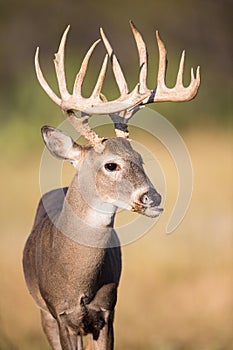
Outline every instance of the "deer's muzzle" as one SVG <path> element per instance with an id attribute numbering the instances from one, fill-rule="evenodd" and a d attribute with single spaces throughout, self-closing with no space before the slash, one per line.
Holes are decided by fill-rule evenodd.
<path id="1" fill-rule="evenodd" d="M 134 202 L 132 207 L 132 211 L 145 215 L 149 217 L 156 217 L 160 215 L 163 211 L 163 209 L 160 205 L 162 198 L 160 194 L 153 188 L 150 188 L 149 190 L 142 195 L 140 197 L 138 201 Z"/>

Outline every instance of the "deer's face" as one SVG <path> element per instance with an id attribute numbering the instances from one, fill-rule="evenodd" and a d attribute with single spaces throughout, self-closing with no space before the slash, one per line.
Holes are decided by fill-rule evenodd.
<path id="1" fill-rule="evenodd" d="M 123 138 L 113 138 L 105 140 L 100 144 L 89 151 L 83 161 L 82 166 L 86 171 L 88 167 L 94 175 L 94 184 L 96 193 L 101 200 L 129 210 L 153 217 L 158 216 L 162 210 L 159 206 L 161 202 L 161 197 L 152 185 L 143 168 L 143 162 L 140 154 L 133 149 L 129 141 Z"/>
<path id="2" fill-rule="evenodd" d="M 159 206 L 161 202 L 161 197 L 154 187 L 145 173 L 143 166 L 143 162 L 140 154 L 133 149 L 129 141 L 123 138 L 115 138 L 103 140 L 102 142 L 94 147 L 82 147 L 77 144 L 67 135 L 58 130 L 48 127 L 44 127 L 42 131 L 46 145 L 52 154 L 61 159 L 65 159 L 71 162 L 77 170 L 77 185 L 84 198 L 89 202 L 94 202 L 109 203 L 115 206 L 133 211 L 151 217 L 156 217 L 162 212 L 162 208 Z"/>

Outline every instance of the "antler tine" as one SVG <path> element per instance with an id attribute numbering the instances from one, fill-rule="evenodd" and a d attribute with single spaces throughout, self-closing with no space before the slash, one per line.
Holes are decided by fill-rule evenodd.
<path id="1" fill-rule="evenodd" d="M 60 43 L 58 51 L 55 55 L 54 63 L 58 82 L 59 89 L 61 96 L 62 100 L 66 100 L 67 99 L 71 96 L 68 91 L 67 88 L 65 73 L 64 62 L 64 53 L 67 36 L 70 28 L 70 24 L 64 32 Z"/>
<path id="2" fill-rule="evenodd" d="M 120 66 L 119 62 L 107 38 L 102 28 L 100 28 L 100 34 L 108 54 L 109 55 L 113 70 L 114 75 L 121 95 L 125 95 L 129 93 L 129 91 L 127 83 L 122 70 Z"/>
<path id="3" fill-rule="evenodd" d="M 79 71 L 76 77 L 73 89 L 73 95 L 76 96 L 81 96 L 81 90 L 83 82 L 86 72 L 89 61 L 90 58 L 95 48 L 101 40 L 102 39 L 99 39 L 95 41 L 89 49 L 85 56 L 83 60 Z"/>
<path id="4" fill-rule="evenodd" d="M 176 85 L 177 86 L 183 87 L 183 77 L 184 71 L 185 55 L 185 50 L 183 50 L 181 56 L 179 68 L 177 76 Z"/>
<path id="5" fill-rule="evenodd" d="M 146 93 L 150 93 L 150 91 L 147 86 L 147 79 L 148 59 L 148 55 L 146 46 L 141 34 L 140 33 L 137 29 L 133 22 L 134 21 L 130 21 L 130 24 L 132 32 L 133 33 L 137 48 L 139 57 L 140 72 L 139 76 L 140 92 Z"/>
<path id="6" fill-rule="evenodd" d="M 61 106 L 62 100 L 55 94 L 46 81 L 41 70 L 39 60 L 39 47 L 37 47 L 35 55 L 35 68 L 37 77 L 40 84 L 48 96 L 59 106 Z"/>
<path id="7" fill-rule="evenodd" d="M 156 31 L 156 36 L 159 52 L 159 66 L 158 71 L 157 86 L 156 93 L 159 85 L 163 88 L 165 88 L 165 79 L 167 67 L 167 52 L 164 44 L 160 38 L 159 33 L 160 32 Z"/>
<path id="8" fill-rule="evenodd" d="M 98 77 L 97 82 L 91 96 L 94 99 L 100 99 L 102 86 L 103 86 L 105 75 L 106 77 L 106 73 L 108 61 L 108 54 L 106 54 L 102 65 L 101 70 Z"/>
<path id="9" fill-rule="evenodd" d="M 194 98 L 196 95 L 198 91 L 198 89 L 200 85 L 200 66 L 198 66 L 196 70 L 196 78 L 194 78 L 194 71 L 192 66 L 191 71 L 191 80 L 190 87 L 191 85 L 193 90 L 193 94 L 192 98 Z"/>

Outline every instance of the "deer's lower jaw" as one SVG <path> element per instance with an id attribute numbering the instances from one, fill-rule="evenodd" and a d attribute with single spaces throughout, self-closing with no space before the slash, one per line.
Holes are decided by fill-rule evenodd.
<path id="1" fill-rule="evenodd" d="M 142 212 L 142 214 L 147 216 L 150 217 L 154 218 L 157 217 L 162 214 L 163 210 L 163 208 L 161 207 L 156 206 L 158 207 L 149 207 L 145 208 L 144 212 Z"/>
<path id="2" fill-rule="evenodd" d="M 131 206 L 131 211 L 136 212 L 143 215 L 154 218 L 157 217 L 162 214 L 163 210 L 163 208 L 159 206 L 145 206 L 139 203 L 135 203 L 137 202 L 133 203 L 132 208 Z"/>

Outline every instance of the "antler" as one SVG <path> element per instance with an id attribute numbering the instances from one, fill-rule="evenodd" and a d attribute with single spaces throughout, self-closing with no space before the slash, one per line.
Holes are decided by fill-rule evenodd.
<path id="1" fill-rule="evenodd" d="M 62 37 L 54 62 L 61 98 L 55 94 L 46 81 L 41 70 L 39 62 L 39 48 L 37 48 L 35 56 L 35 65 L 37 77 L 42 87 L 48 95 L 55 103 L 61 107 L 66 117 L 77 130 L 93 145 L 102 141 L 88 124 L 88 119 L 90 115 L 97 114 L 109 114 L 115 125 L 117 136 L 128 137 L 127 122 L 137 110 L 149 103 L 164 101 L 188 101 L 196 96 L 200 82 L 200 67 L 197 68 L 196 79 L 192 67 L 191 72 L 191 81 L 189 87 L 184 87 L 182 82 L 183 78 L 185 53 L 183 52 L 181 57 L 177 80 L 175 87 L 171 89 L 166 87 L 165 82 L 166 68 L 167 64 L 166 59 L 166 49 L 157 32 L 156 35 L 159 51 L 159 67 L 157 83 L 157 87 L 151 91 L 147 86 L 147 69 L 148 63 L 146 46 L 141 35 L 132 22 L 130 22 L 131 27 L 135 40 L 139 56 L 140 71 L 139 76 L 139 82 L 130 93 L 123 72 L 112 48 L 102 29 L 100 29 L 100 33 L 107 52 L 102 65 L 94 90 L 89 98 L 84 98 L 81 94 L 82 85 L 84 80 L 89 60 L 100 39 L 94 42 L 84 57 L 81 67 L 76 77 L 72 94 L 68 92 L 66 81 L 64 65 L 64 53 L 67 36 L 70 26 L 67 27 Z M 112 101 L 108 101 L 101 91 L 106 73 L 108 60 L 108 55 L 112 65 L 113 72 L 120 92 L 120 97 Z M 82 112 L 80 118 L 76 117 L 75 110 Z"/>
<path id="2" fill-rule="evenodd" d="M 139 57 L 140 72 L 139 75 L 139 92 L 143 95 L 147 95 L 147 97 L 137 105 L 131 107 L 121 112 L 109 114 L 111 117 L 115 125 L 117 136 L 128 137 L 127 122 L 133 115 L 136 112 L 147 104 L 155 102 L 161 102 L 168 101 L 172 102 L 183 101 L 188 101 L 192 99 L 196 96 L 200 83 L 200 68 L 198 65 L 196 72 L 196 79 L 194 76 L 194 71 L 191 67 L 191 80 L 188 87 L 184 87 L 183 82 L 185 51 L 182 52 L 176 83 L 174 88 L 168 88 L 165 82 L 166 78 L 167 60 L 167 54 L 165 46 L 160 37 L 158 31 L 156 31 L 156 36 L 159 52 L 159 66 L 157 82 L 157 87 L 151 91 L 147 86 L 147 78 L 148 56 L 147 49 L 144 40 L 132 21 L 130 21 L 130 24 L 137 48 Z M 121 93 L 128 91 L 128 87 L 118 60 L 107 38 L 102 29 L 100 31 L 103 42 L 110 58 L 114 75 L 119 89 Z"/>
<path id="3" fill-rule="evenodd" d="M 107 67 L 107 55 L 105 56 L 99 76 L 95 87 L 90 97 L 85 99 L 81 94 L 81 90 L 90 57 L 96 46 L 100 41 L 100 39 L 95 42 L 88 51 L 82 63 L 80 70 L 77 75 L 75 81 L 72 95 L 68 92 L 65 75 L 64 64 L 64 52 L 67 36 L 70 26 L 68 26 L 65 31 L 62 37 L 59 48 L 54 61 L 61 99 L 55 94 L 46 81 L 41 70 L 39 62 L 39 48 L 37 48 L 35 56 L 35 66 L 37 77 L 42 87 L 48 95 L 56 104 L 62 108 L 66 116 L 78 131 L 92 144 L 97 144 L 100 140 L 93 130 L 91 130 L 87 123 L 88 117 L 93 114 L 106 114 L 118 112 L 132 107 L 140 103 L 147 96 L 139 93 L 139 85 L 138 83 L 131 93 L 125 92 L 121 94 L 119 98 L 113 101 L 103 101 L 101 98 L 101 91 L 105 76 Z M 81 111 L 84 119 L 82 121 L 78 121 L 73 110 Z"/>

